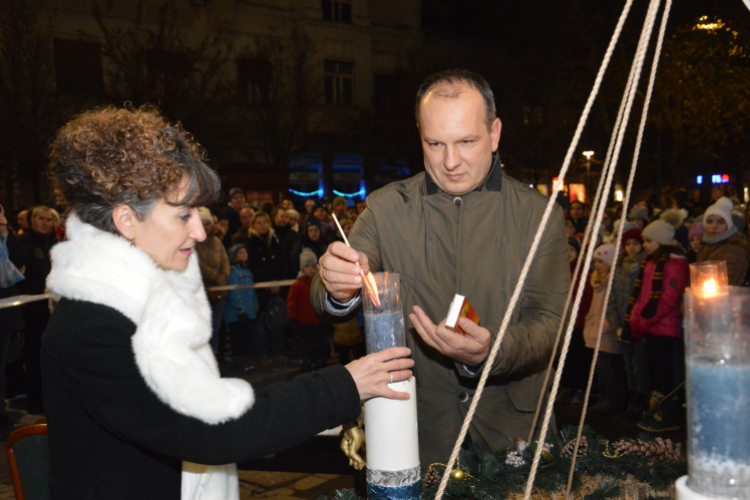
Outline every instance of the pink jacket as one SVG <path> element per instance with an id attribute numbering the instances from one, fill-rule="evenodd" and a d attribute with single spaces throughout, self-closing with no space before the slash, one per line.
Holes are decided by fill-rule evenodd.
<path id="1" fill-rule="evenodd" d="M 665 264 L 664 269 L 661 295 L 655 316 L 647 319 L 641 317 L 642 310 L 648 302 L 651 295 L 653 275 L 656 269 L 655 261 L 649 261 L 644 271 L 644 276 L 639 297 L 634 305 L 630 315 L 630 326 L 634 342 L 647 335 L 664 337 L 681 338 L 682 332 L 682 318 L 680 312 L 680 306 L 689 276 L 689 265 L 687 259 L 682 256 L 672 254 L 671 259 Z"/>

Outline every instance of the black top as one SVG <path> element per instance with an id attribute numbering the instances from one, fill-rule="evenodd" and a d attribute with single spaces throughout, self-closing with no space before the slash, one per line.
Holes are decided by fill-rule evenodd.
<path id="1" fill-rule="evenodd" d="M 57 241 L 54 231 L 52 231 L 45 235 L 38 233 L 30 228 L 26 232 L 17 238 L 22 245 L 22 253 L 15 263 L 17 267 L 24 266 L 26 267 L 24 274 L 25 279 L 18 283 L 19 288 L 23 294 L 40 294 L 44 293 L 46 286 L 46 279 L 51 270 L 50 250 Z"/>
<path id="2" fill-rule="evenodd" d="M 252 460 L 296 445 L 327 429 L 356 420 L 360 413 L 360 402 L 355 383 L 347 370 L 339 365 L 297 377 L 289 383 L 270 386 L 256 393 L 254 406 L 236 420 L 214 426 L 178 413 L 164 403 L 148 388 L 137 367 L 131 341 L 137 326 L 117 310 L 95 303 L 62 299 L 54 311 L 42 341 L 42 359 L 45 407 L 47 411 L 51 459 L 50 486 L 52 499 L 100 499 L 179 500 L 181 488 L 181 460 L 212 465 Z"/>

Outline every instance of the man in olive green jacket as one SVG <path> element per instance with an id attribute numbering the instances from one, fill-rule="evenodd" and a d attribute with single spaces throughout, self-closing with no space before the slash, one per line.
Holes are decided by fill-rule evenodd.
<path id="1" fill-rule="evenodd" d="M 424 152 L 426 172 L 382 188 L 368 196 L 366 209 L 360 216 L 350 234 L 352 249 L 335 242 L 320 260 L 321 270 L 310 291 L 317 314 L 339 323 L 353 316 L 361 301 L 359 270 L 400 272 L 402 302 L 407 320 L 405 339 L 415 361 L 414 373 L 417 384 L 420 461 L 424 470 L 433 462 L 446 463 L 472 398 L 491 343 L 495 338 L 548 200 L 537 191 L 503 174 L 497 154 L 501 125 L 495 114 L 493 94 L 481 76 L 460 70 L 434 75 L 424 82 L 417 96 L 417 118 Z M 496 450 L 511 445 L 516 436 L 527 439 L 569 286 L 566 236 L 562 213 L 558 207 L 549 221 L 469 431 L 470 441 Z M 481 318 L 481 327 L 464 318 L 460 324 L 466 336 L 445 328 L 444 319 L 455 293 L 465 295 Z"/>

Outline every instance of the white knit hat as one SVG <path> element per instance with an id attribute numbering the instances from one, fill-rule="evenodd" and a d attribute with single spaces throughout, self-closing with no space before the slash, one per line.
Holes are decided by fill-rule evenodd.
<path id="1" fill-rule="evenodd" d="M 200 207 L 199 210 L 199 216 L 201 221 L 205 220 L 209 222 L 213 223 L 213 219 L 211 211 L 206 207 Z"/>
<path id="2" fill-rule="evenodd" d="M 735 227 L 732 218 L 732 211 L 734 207 L 732 201 L 725 197 L 721 197 L 705 211 L 703 220 L 705 225 L 705 223 L 710 215 L 716 215 L 722 217 L 726 222 L 728 230 L 730 230 Z"/>
<path id="3" fill-rule="evenodd" d="M 675 232 L 675 228 L 666 221 L 660 219 L 654 221 L 645 227 L 642 233 L 642 237 L 663 245 L 672 245 L 674 240 Z"/>
<path id="4" fill-rule="evenodd" d="M 615 252 L 615 245 L 610 243 L 601 245 L 595 249 L 593 257 L 602 261 L 606 263 L 611 267 L 614 260 Z"/>

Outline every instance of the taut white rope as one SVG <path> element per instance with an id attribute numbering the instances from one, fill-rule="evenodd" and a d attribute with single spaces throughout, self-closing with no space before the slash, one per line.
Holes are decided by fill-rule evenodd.
<path id="1" fill-rule="evenodd" d="M 450 473 L 454 465 L 472 418 L 474 414 L 490 371 L 498 352 L 516 304 L 523 288 L 525 280 L 556 201 L 554 196 L 551 196 L 546 208 L 523 268 L 505 314 L 500 328 L 481 375 L 478 386 L 458 436 L 434 500 L 441 500 L 450 477 Z M 624 23 L 633 1 L 627 0 L 595 80 L 594 85 L 583 111 L 571 144 L 567 152 L 558 178 L 563 182 L 578 143 L 592 106 L 599 89 Z"/>
<path id="2" fill-rule="evenodd" d="M 650 74 L 647 93 L 644 102 L 632 164 L 625 195 L 622 212 L 615 245 L 615 255 L 619 254 L 623 231 L 632 190 L 636 168 L 638 162 L 642 140 L 653 90 L 668 19 L 671 8 L 672 0 L 666 0 Z M 566 496 L 570 491 L 577 454 L 585 413 L 582 413 L 582 417 L 580 422 L 566 490 Z M 605 295 L 604 304 L 608 303 L 613 281 L 614 273 L 611 273 Z M 603 316 L 599 328 L 599 337 L 603 326 Z"/>
<path id="3" fill-rule="evenodd" d="M 612 156 L 605 169 L 607 177 L 602 197 L 595 215 L 596 219 L 592 231 L 592 235 L 598 234 L 614 174 L 624 135 L 624 130 L 628 120 L 636 85 L 632 84 L 621 123 L 621 133 L 618 137 Z M 533 485 L 540 460 L 554 405 L 554 397 L 548 400 L 544 419 L 526 487 L 523 500 L 527 500 L 531 497 Z M 631 78 L 634 83 L 638 81 L 643 63 L 643 55 L 648 45 L 648 41 L 660 0 L 652 0 L 649 9 L 644 25 L 636 57 L 633 64 L 635 68 L 635 75 L 631 70 Z M 593 255 L 595 243 L 591 241 L 586 256 L 582 276 L 587 277 Z M 552 392 L 556 393 L 562 372 L 563 360 L 554 380 Z M 577 312 L 584 287 L 579 286 L 575 304 L 573 310 Z M 569 337 L 572 333 L 573 323 L 569 321 L 565 349 L 569 346 Z M 583 413 L 585 415 L 590 387 L 589 382 L 584 400 Z M 591 368 L 593 374 L 599 343 L 598 337 Z"/>

